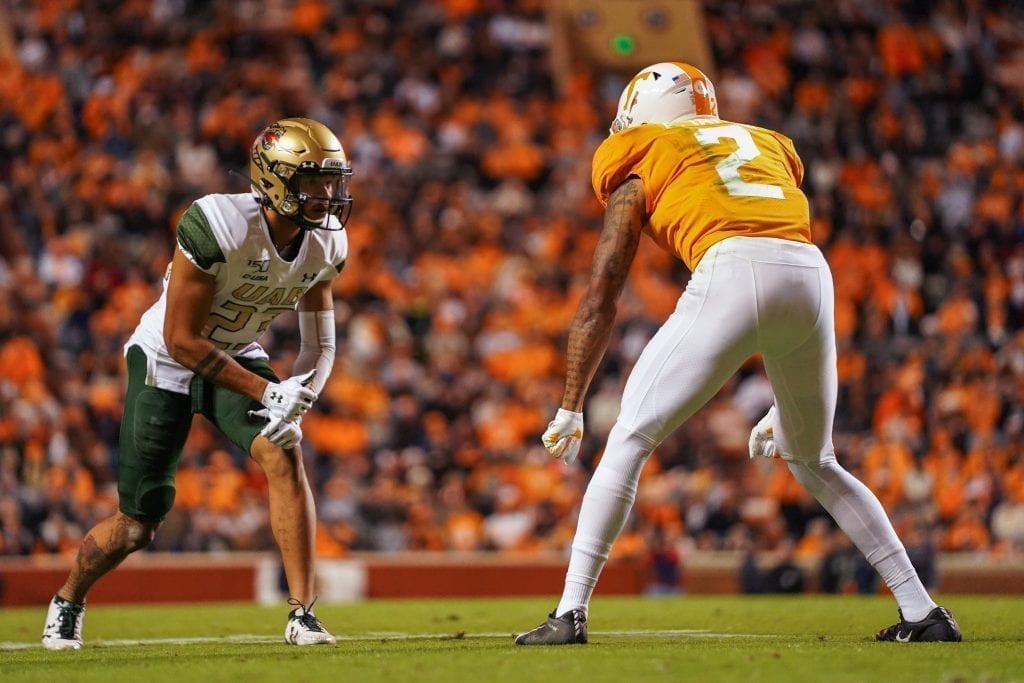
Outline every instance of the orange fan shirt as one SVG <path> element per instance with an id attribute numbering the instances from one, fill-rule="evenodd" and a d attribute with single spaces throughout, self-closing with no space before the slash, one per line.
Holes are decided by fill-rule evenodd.
<path id="1" fill-rule="evenodd" d="M 645 124 L 610 135 L 595 151 L 592 168 L 592 182 L 599 200 L 606 206 L 611 193 L 632 175 L 643 180 L 648 221 L 644 229 L 660 247 L 679 257 L 692 271 L 710 246 L 731 236 L 759 236 L 811 243 L 808 201 L 800 189 L 804 169 L 790 138 L 770 130 L 711 117 L 699 117 L 670 124 Z"/>

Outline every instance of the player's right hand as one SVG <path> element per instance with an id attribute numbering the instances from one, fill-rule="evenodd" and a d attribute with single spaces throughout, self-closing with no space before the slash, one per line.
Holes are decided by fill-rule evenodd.
<path id="1" fill-rule="evenodd" d="M 303 434 L 298 419 L 294 421 L 286 421 L 278 417 L 271 417 L 268 408 L 257 411 L 249 411 L 248 416 L 267 419 L 267 423 L 260 432 L 272 444 L 284 449 L 294 448 L 301 442 Z"/>
<path id="2" fill-rule="evenodd" d="M 268 419 L 277 418 L 286 422 L 294 422 L 303 416 L 317 399 L 317 395 L 309 386 L 315 376 L 316 370 L 314 369 L 304 374 L 290 377 L 279 383 L 269 382 L 265 390 L 261 402 L 266 408 L 268 412 Z"/>
<path id="3" fill-rule="evenodd" d="M 583 432 L 583 414 L 559 408 L 554 419 L 550 422 L 547 429 L 542 437 L 542 441 L 549 454 L 556 458 L 560 458 L 567 464 L 573 463 L 579 453 Z"/>

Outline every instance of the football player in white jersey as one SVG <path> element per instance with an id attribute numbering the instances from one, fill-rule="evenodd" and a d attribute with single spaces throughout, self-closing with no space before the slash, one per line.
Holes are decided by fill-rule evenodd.
<path id="1" fill-rule="evenodd" d="M 249 171 L 252 193 L 202 196 L 184 213 L 177 226 L 177 249 L 166 273 L 163 294 L 144 315 L 125 347 L 129 379 L 120 434 L 118 475 L 119 511 L 86 533 L 69 576 L 50 603 L 42 640 L 47 649 L 80 649 L 86 595 L 94 583 L 128 556 L 149 544 L 173 504 L 175 471 L 194 413 L 200 413 L 260 464 L 268 479 L 271 527 L 280 550 L 291 598 L 284 639 L 295 645 L 328 644 L 336 641 L 313 614 L 315 510 L 299 447 L 302 415 L 312 406 L 330 373 L 335 355 L 335 324 L 331 282 L 343 268 L 347 254 L 346 222 L 353 203 L 348 188 L 352 167 L 337 137 L 325 125 L 311 119 L 289 118 L 272 123 L 258 135 L 251 149 Z M 278 314 L 298 308 L 301 343 L 292 376 L 279 382 L 257 340 Z"/>

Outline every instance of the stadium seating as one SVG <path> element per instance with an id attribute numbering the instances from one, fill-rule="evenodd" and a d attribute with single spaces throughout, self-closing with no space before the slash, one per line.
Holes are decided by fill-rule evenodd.
<path id="1" fill-rule="evenodd" d="M 589 266 L 601 209 L 589 188 L 589 156 L 605 134 L 625 74 L 579 63 L 560 89 L 551 80 L 546 42 L 508 38 L 544 32 L 544 3 L 455 1 L 363 3 L 283 2 L 251 15 L 224 0 L 208 3 L 21 3 L 0 26 L 0 462 L 0 555 L 71 553 L 87 528 L 114 510 L 118 423 L 125 377 L 121 345 L 160 289 L 177 219 L 194 198 L 210 192 L 246 191 L 227 171 L 244 168 L 249 142 L 262 125 L 283 115 L 311 115 L 337 130 L 355 164 L 350 262 L 336 285 L 340 336 L 336 368 L 314 410 L 304 421 L 306 459 L 319 503 L 318 554 L 341 559 L 353 551 L 488 550 L 509 553 L 562 551 L 571 539 L 582 490 L 615 414 L 624 379 L 644 342 L 667 315 L 687 280 L 686 270 L 646 243 L 619 308 L 622 318 L 587 405 L 588 432 L 578 467 L 547 458 L 538 438 L 560 398 L 564 334 Z M 709 3 L 706 19 L 722 116 L 778 129 L 793 138 L 804 161 L 815 236 L 835 269 L 840 385 L 836 440 L 840 460 L 877 491 L 914 553 L 974 551 L 997 557 L 1024 554 L 1024 84 L 1019 59 L 1024 43 L 1016 3 L 827 2 Z M 635 560 L 663 550 L 770 550 L 789 540 L 798 551 L 824 557 L 835 542 L 814 520 L 824 514 L 777 461 L 749 462 L 745 435 L 770 402 L 762 372 L 753 360 L 710 404 L 658 449 L 644 474 L 635 512 L 614 553 Z M 199 419 L 182 457 L 176 505 L 152 548 L 166 551 L 271 548 L 264 479 L 256 467 Z M 279 373 L 288 375 L 297 347 L 297 322 L 285 316 L 264 340 Z"/>

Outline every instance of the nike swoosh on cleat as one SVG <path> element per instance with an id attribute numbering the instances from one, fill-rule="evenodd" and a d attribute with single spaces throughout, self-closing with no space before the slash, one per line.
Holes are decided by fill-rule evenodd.
<path id="1" fill-rule="evenodd" d="M 896 642 L 910 642 L 911 637 L 911 633 L 907 632 L 905 636 L 899 632 L 897 632 L 895 638 Z"/>

